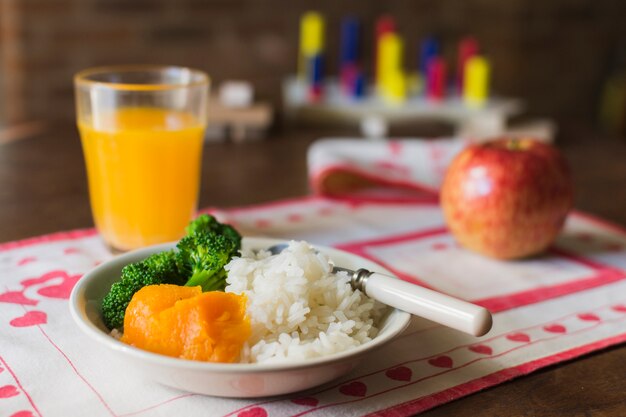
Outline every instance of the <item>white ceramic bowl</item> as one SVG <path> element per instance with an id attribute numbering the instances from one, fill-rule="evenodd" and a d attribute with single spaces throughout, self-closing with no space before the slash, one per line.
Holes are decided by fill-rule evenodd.
<path id="1" fill-rule="evenodd" d="M 410 321 L 410 314 L 391 308 L 380 324 L 380 332 L 373 340 L 350 350 L 320 358 L 275 364 L 227 364 L 185 360 L 148 352 L 122 343 L 111 336 L 101 320 L 100 307 L 101 301 L 113 282 L 119 278 L 121 270 L 127 264 L 141 260 L 154 253 L 171 249 L 175 245 L 170 243 L 150 247 L 127 253 L 100 265 L 83 276 L 75 286 L 70 297 L 71 314 L 80 329 L 97 342 L 103 344 L 128 365 L 148 378 L 164 385 L 195 393 L 228 397 L 258 397 L 283 394 L 302 390 L 319 385 L 339 377 L 351 371 L 367 353 L 389 341 L 404 330 Z M 363 268 L 389 274 L 387 270 L 368 260 L 352 254 L 335 249 L 317 246 L 317 249 L 329 256 L 337 265 L 354 269 Z M 242 246 L 254 249 L 267 248 L 283 241 L 261 238 L 244 238 Z"/>

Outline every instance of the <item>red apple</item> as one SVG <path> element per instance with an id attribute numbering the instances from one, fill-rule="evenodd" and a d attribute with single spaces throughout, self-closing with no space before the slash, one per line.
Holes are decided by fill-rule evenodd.
<path id="1" fill-rule="evenodd" d="M 441 190 L 441 202 L 449 229 L 462 246 L 487 256 L 499 259 L 511 259 L 524 257 L 540 253 L 552 243 L 563 226 L 567 213 L 572 208 L 573 197 L 572 182 L 566 161 L 553 146 L 530 139 L 503 139 L 469 146 L 456 157 L 448 168 Z"/>

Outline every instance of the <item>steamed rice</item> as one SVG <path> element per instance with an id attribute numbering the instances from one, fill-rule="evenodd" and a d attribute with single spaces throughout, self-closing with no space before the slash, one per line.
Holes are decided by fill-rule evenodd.
<path id="1" fill-rule="evenodd" d="M 291 241 L 287 249 L 275 256 L 265 251 L 256 252 L 243 250 L 242 257 L 233 259 L 226 267 L 228 274 L 226 291 L 247 294 L 247 312 L 251 321 L 252 335 L 242 349 L 240 362 L 275 362 L 313 358 L 343 351 L 371 340 L 378 332 L 377 324 L 386 306 L 371 299 L 360 291 L 351 289 L 350 280 L 346 273 L 332 274 L 329 259 L 324 255 L 315 251 L 308 243 Z"/>

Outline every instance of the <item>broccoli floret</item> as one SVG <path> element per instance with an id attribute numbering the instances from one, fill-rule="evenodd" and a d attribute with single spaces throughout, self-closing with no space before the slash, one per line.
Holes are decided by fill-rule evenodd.
<path id="1" fill-rule="evenodd" d="M 184 237 L 177 246 L 179 250 L 177 258 L 180 270 L 190 277 L 184 285 L 191 286 L 196 286 L 200 285 L 204 291 L 224 290 L 226 283 L 225 278 L 225 274 L 221 273 L 224 267 L 237 252 L 239 248 L 233 240 L 229 239 L 222 235 L 218 235 L 214 233 L 202 233 Z"/>
<path id="2" fill-rule="evenodd" d="M 201 215 L 189 223 L 185 230 L 187 236 L 193 235 L 197 233 L 203 233 L 213 231 L 217 231 L 219 222 L 213 216 L 204 214 L 206 215 Z"/>
<path id="3" fill-rule="evenodd" d="M 178 285 L 186 280 L 186 277 L 178 270 L 176 262 L 176 252 L 172 250 L 171 251 L 163 252 L 152 255 L 141 262 L 156 275 L 164 277 L 166 283 Z"/>
<path id="4" fill-rule="evenodd" d="M 213 233 L 219 235 L 221 235 L 232 241 L 235 247 L 239 250 L 241 245 L 241 235 L 230 225 L 221 223 L 212 216 L 211 215 L 203 214 L 191 222 L 186 228 L 187 236 L 191 236 L 197 234 Z"/>
<path id="5" fill-rule="evenodd" d="M 110 329 L 123 327 L 125 311 L 134 294 L 145 285 L 168 284 L 195 286 L 201 286 L 204 291 L 224 290 L 226 283 L 226 272 L 223 267 L 238 253 L 241 246 L 241 237 L 235 229 L 228 225 L 218 222 L 213 216 L 202 215 L 190 223 L 186 229 L 187 235 L 177 243 L 177 250 L 155 254 L 140 262 L 130 264 L 123 268 L 120 280 L 113 284 L 109 292 L 102 301 L 102 313 L 105 325 Z"/>
<path id="6" fill-rule="evenodd" d="M 180 273 L 177 267 L 176 260 L 176 254 L 172 251 L 152 255 L 141 262 L 133 263 L 123 267 L 120 280 L 114 283 L 109 292 L 104 298 L 102 302 L 102 313 L 105 325 L 110 329 L 123 327 L 124 317 L 126 309 L 134 294 L 140 289 L 145 286 L 165 283 L 170 284 L 183 285 L 186 281 L 186 276 Z"/>
<path id="7" fill-rule="evenodd" d="M 176 245 L 179 251 L 177 257 L 178 270 L 190 277 L 185 285 L 190 286 L 200 285 L 203 291 L 223 290 L 226 285 L 226 272 L 223 268 L 238 252 L 241 246 L 241 237 L 235 229 L 228 225 L 220 223 L 213 217 L 208 215 L 202 215 L 192 222 L 187 229 L 188 234 Z"/>

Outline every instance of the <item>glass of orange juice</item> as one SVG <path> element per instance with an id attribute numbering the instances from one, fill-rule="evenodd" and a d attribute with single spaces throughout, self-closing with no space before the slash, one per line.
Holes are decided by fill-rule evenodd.
<path id="1" fill-rule="evenodd" d="M 197 209 L 203 139 L 206 126 L 209 80 L 205 73 L 187 68 L 167 66 L 122 66 L 87 69 L 75 75 L 77 120 L 87 171 L 91 206 L 95 224 L 107 244 L 115 251 L 125 251 L 148 245 L 180 239 L 185 228 Z"/>

